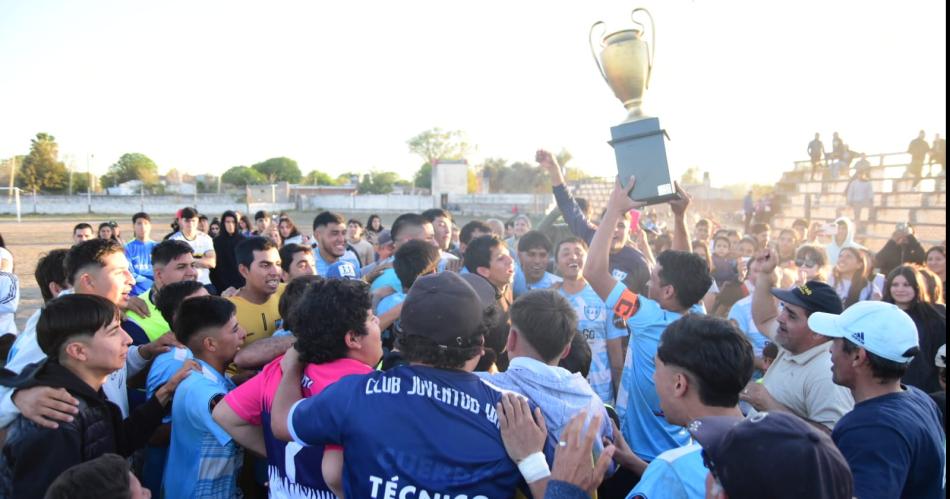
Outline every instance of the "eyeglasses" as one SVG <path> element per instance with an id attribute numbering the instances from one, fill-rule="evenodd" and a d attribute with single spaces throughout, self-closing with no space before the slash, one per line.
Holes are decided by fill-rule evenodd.
<path id="1" fill-rule="evenodd" d="M 806 258 L 804 259 L 796 259 L 795 262 L 796 266 L 801 267 L 807 267 L 809 268 L 818 266 L 818 262 L 811 259 Z"/>

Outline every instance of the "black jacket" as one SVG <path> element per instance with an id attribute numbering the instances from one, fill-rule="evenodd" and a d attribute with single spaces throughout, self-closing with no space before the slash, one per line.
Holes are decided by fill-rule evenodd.
<path id="1" fill-rule="evenodd" d="M 59 423 L 57 430 L 42 428 L 20 415 L 8 428 L 7 438 L 0 457 L 0 497 L 25 498 L 42 498 L 48 486 L 66 469 L 110 452 L 128 457 L 135 450 L 144 446 L 155 429 L 161 424 L 164 408 L 154 397 L 137 409 L 124 421 L 119 407 L 107 400 L 101 389 L 97 392 L 67 369 L 54 361 L 45 361 L 27 366 L 18 377 L 7 371 L 0 372 L 0 385 L 24 389 L 36 386 L 64 388 L 79 401 L 79 412 L 71 423 Z"/>
<path id="2" fill-rule="evenodd" d="M 881 250 L 876 254 L 876 263 L 880 270 L 880 272 L 886 276 L 895 268 L 903 264 L 908 263 L 923 264 L 926 259 L 926 253 L 923 247 L 913 235 L 908 235 L 904 243 L 900 244 L 896 243 L 893 239 L 889 240 Z"/>

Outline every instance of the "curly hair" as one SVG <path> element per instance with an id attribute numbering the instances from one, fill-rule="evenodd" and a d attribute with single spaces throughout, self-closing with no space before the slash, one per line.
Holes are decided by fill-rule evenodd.
<path id="1" fill-rule="evenodd" d="M 368 284 L 358 280 L 328 280 L 321 286 L 309 287 L 294 309 L 296 314 L 292 322 L 294 326 L 293 332 L 297 339 L 295 346 L 300 354 L 301 361 L 306 363 L 321 364 L 344 358 L 348 351 L 345 338 L 349 332 L 361 337 L 368 333 L 365 326 L 372 303 Z"/>

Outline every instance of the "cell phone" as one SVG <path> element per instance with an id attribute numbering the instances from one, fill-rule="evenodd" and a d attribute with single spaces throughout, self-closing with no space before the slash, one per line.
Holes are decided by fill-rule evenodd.
<path id="1" fill-rule="evenodd" d="M 902 223 L 897 223 L 895 227 L 895 230 L 901 232 L 908 232 L 909 230 L 909 224 L 905 222 L 900 222 Z"/>
<path id="2" fill-rule="evenodd" d="M 640 221 L 642 213 L 640 210 L 631 210 L 630 213 L 631 223 L 630 233 L 635 234 L 640 230 Z"/>

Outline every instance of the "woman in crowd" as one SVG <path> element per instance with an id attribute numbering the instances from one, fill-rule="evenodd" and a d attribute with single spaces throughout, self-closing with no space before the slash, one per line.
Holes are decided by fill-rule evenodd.
<path id="1" fill-rule="evenodd" d="M 217 237 L 220 233 L 221 229 L 221 225 L 219 220 L 215 217 L 209 224 L 209 231 L 208 235 L 213 238 Z"/>
<path id="2" fill-rule="evenodd" d="M 376 242 L 376 239 L 385 228 L 383 225 L 383 219 L 379 218 L 379 215 L 374 213 L 366 219 L 366 240 L 375 246 Z"/>
<path id="3" fill-rule="evenodd" d="M 242 236 L 246 237 L 250 237 L 252 234 L 252 225 L 249 219 L 245 215 L 240 215 L 238 219 L 239 225 L 239 231 Z"/>
<path id="4" fill-rule="evenodd" d="M 799 243 L 797 233 L 792 229 L 781 229 L 778 241 L 777 248 L 779 259 L 779 264 L 785 268 L 791 268 L 794 262 L 796 255 L 796 249 Z"/>
<path id="5" fill-rule="evenodd" d="M 213 241 L 217 261 L 217 265 L 210 273 L 210 278 L 216 289 L 223 291 L 231 287 L 238 289 L 244 285 L 245 281 L 238 271 L 234 248 L 246 237 L 240 232 L 238 215 L 234 212 L 229 210 L 224 212 L 221 217 L 221 230 L 219 234 Z"/>
<path id="6" fill-rule="evenodd" d="M 827 282 L 830 275 L 827 254 L 824 248 L 820 246 L 810 244 L 806 244 L 798 248 L 796 254 L 795 263 L 797 270 L 797 278 L 794 284 L 798 286 L 810 281 L 814 281 Z"/>
<path id="7" fill-rule="evenodd" d="M 108 221 L 100 224 L 98 228 L 98 239 L 111 240 L 124 244 L 120 238 L 118 224 L 113 221 Z"/>
<path id="8" fill-rule="evenodd" d="M 944 285 L 940 280 L 938 275 L 926 267 L 924 266 L 917 266 L 917 268 L 924 278 L 925 283 L 930 301 L 931 304 L 946 305 Z"/>
<path id="9" fill-rule="evenodd" d="M 939 245 L 929 249 L 926 255 L 926 264 L 927 268 L 939 276 L 939 278 L 943 285 L 944 295 L 943 294 L 944 301 L 946 301 L 946 297 L 945 293 L 947 288 L 946 269 L 946 250 L 945 246 Z"/>
<path id="10" fill-rule="evenodd" d="M 303 240 L 303 236 L 296 227 L 290 216 L 281 216 L 277 225 L 279 230 L 279 235 L 284 245 L 289 244 L 302 244 Z"/>
<path id="11" fill-rule="evenodd" d="M 841 249 L 836 265 L 829 280 L 828 284 L 834 287 L 842 301 L 844 309 L 860 301 L 881 299 L 881 293 L 873 284 L 870 279 L 869 272 L 870 268 L 869 261 L 866 256 L 860 249 L 852 247 L 846 247 Z"/>
<path id="12" fill-rule="evenodd" d="M 930 302 L 923 276 L 913 265 L 902 265 L 891 271 L 886 280 L 883 297 L 883 301 L 894 304 L 906 312 L 915 322 L 919 337 L 920 353 L 914 357 L 906 374 L 902 379 L 903 383 L 917 387 L 927 393 L 939 391 L 938 371 L 934 363 L 934 359 L 940 346 L 946 343 L 946 308 L 942 305 L 935 305 Z"/>

